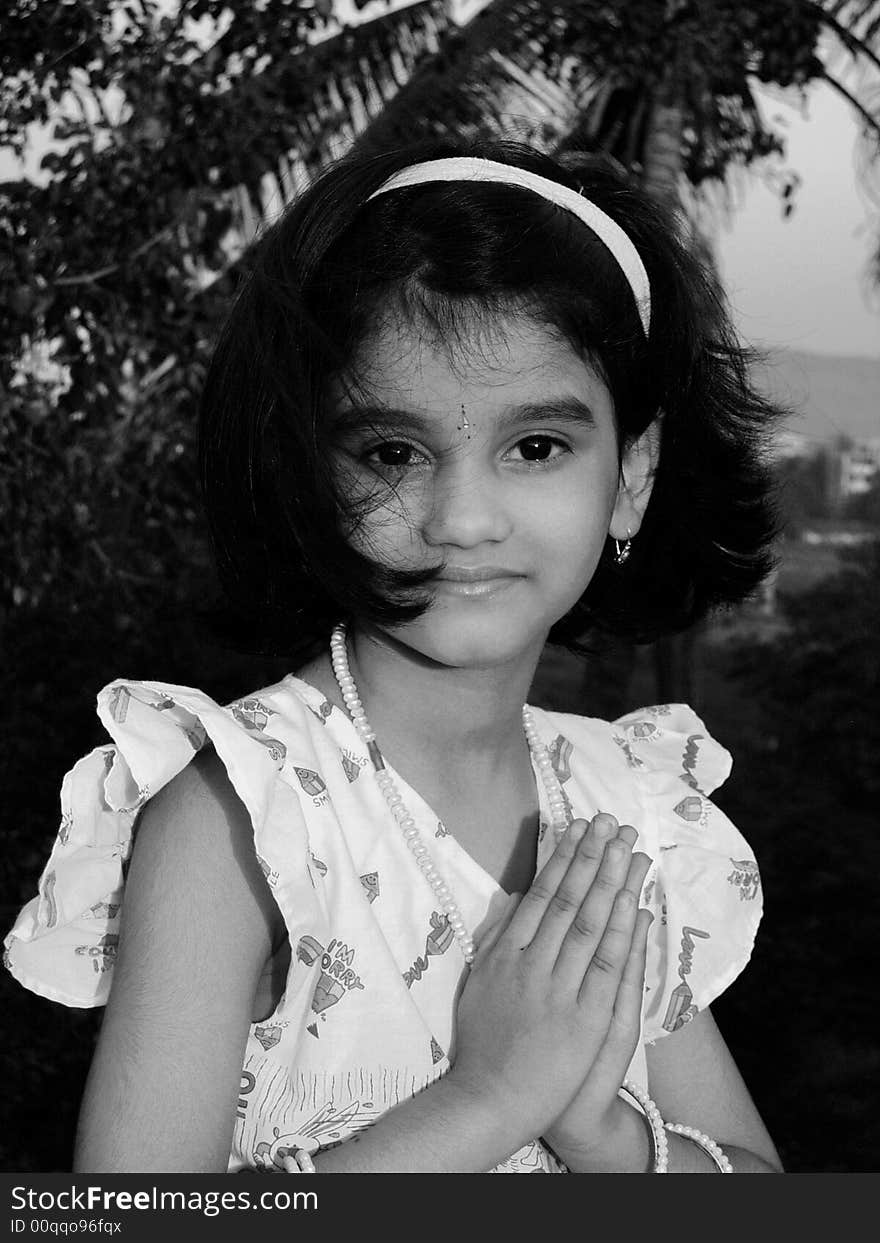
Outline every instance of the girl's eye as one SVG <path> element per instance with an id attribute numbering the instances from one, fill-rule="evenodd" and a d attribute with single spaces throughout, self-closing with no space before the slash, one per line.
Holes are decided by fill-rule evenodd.
<path id="1" fill-rule="evenodd" d="M 528 462 L 542 463 L 554 460 L 568 450 L 568 446 L 563 442 L 547 435 L 532 435 L 519 441 L 515 447 L 519 450 L 524 460 Z"/>
<path id="2" fill-rule="evenodd" d="M 388 441 L 376 445 L 364 452 L 364 460 L 372 465 L 387 469 L 402 468 L 416 464 L 415 460 L 421 456 L 412 444 L 400 441 Z"/>

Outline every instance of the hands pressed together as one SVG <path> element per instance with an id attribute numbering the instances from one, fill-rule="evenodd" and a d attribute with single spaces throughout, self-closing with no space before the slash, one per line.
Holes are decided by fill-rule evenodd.
<path id="1" fill-rule="evenodd" d="M 646 938 L 653 916 L 637 904 L 651 860 L 633 848 L 638 835 L 632 826 L 620 826 L 611 815 L 599 814 L 590 821 L 575 820 L 530 888 L 520 899 L 512 898 L 506 913 L 482 940 L 459 1002 L 456 1059 L 449 1075 L 461 1087 L 511 1115 L 511 1133 L 525 1140 L 542 1135 L 559 1155 L 574 1150 L 582 1160 L 600 1152 L 620 1104 L 618 1092 L 639 1040 L 645 972 Z"/>
<path id="2" fill-rule="evenodd" d="M 630 1111 L 618 1094 L 640 1037 L 647 933 L 653 916 L 638 903 L 652 859 L 634 850 L 637 830 L 601 812 L 589 822 L 575 819 L 525 895 L 512 895 L 503 916 L 482 937 L 458 1002 L 455 1062 L 437 1086 L 464 1106 L 457 1116 L 488 1128 L 510 1153 L 541 1136 L 572 1169 L 606 1168 L 620 1134 L 621 1111 Z M 303 1165 L 290 1155 L 283 1160 L 284 1172 L 301 1172 Z M 427 1105 L 427 1092 L 410 1103 L 410 1110 Z M 278 1168 L 267 1160 L 262 1168 Z"/>

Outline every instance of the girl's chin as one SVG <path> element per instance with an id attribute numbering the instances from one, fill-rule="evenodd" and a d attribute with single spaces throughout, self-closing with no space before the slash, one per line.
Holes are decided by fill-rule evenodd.
<path id="1" fill-rule="evenodd" d="M 454 668 L 488 669 L 521 661 L 536 661 L 544 645 L 549 626 L 538 630 L 533 626 L 517 625 L 515 619 L 508 619 L 507 624 L 497 625 L 478 624 L 472 619 L 433 614 L 394 632 L 394 637 L 412 650 L 436 664 Z"/>

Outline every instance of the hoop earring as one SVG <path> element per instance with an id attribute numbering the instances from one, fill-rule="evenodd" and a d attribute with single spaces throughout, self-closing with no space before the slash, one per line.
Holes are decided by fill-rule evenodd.
<path id="1" fill-rule="evenodd" d="M 616 552 L 614 559 L 616 565 L 621 566 L 625 563 L 630 554 L 632 545 L 631 533 L 630 528 L 627 528 L 627 538 L 623 546 L 616 538 L 614 540 Z"/>

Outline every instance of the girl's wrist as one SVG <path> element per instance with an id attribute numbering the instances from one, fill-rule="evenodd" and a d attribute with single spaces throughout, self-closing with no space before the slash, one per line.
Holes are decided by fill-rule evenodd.
<path id="1" fill-rule="evenodd" d="M 468 1128 L 485 1135 L 494 1146 L 500 1145 L 506 1149 L 499 1161 L 537 1137 L 541 1129 L 541 1123 L 533 1126 L 523 1121 L 522 1102 L 517 1100 L 515 1094 L 485 1078 L 477 1085 L 467 1076 L 457 1072 L 454 1064 L 449 1072 L 435 1084 L 452 1110 L 466 1121 Z"/>
<path id="2" fill-rule="evenodd" d="M 356 1134 L 337 1146 L 314 1154 L 317 1173 L 338 1172 L 377 1173 L 381 1172 L 484 1173 L 493 1168 L 535 1136 L 520 1139 L 520 1132 L 511 1123 L 511 1110 L 501 1111 L 492 1095 L 471 1089 L 469 1083 L 457 1081 L 450 1072 L 420 1092 L 391 1109 L 368 1128 Z"/>
<path id="3" fill-rule="evenodd" d="M 653 1148 L 647 1120 L 634 1108 L 617 1095 L 597 1130 L 598 1138 L 586 1142 L 582 1137 L 549 1130 L 543 1137 L 557 1156 L 573 1172 L 584 1173 L 633 1172 L 650 1172 L 653 1168 Z"/>

